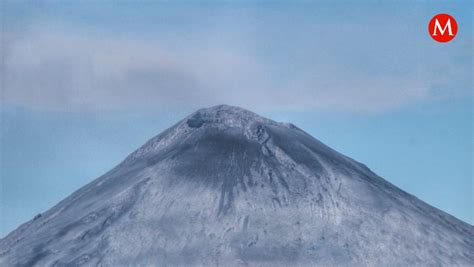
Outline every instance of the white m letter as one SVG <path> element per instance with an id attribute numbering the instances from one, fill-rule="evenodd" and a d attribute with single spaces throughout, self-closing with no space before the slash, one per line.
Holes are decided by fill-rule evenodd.
<path id="1" fill-rule="evenodd" d="M 448 30 L 448 34 L 449 36 L 453 36 L 451 24 L 451 22 L 449 18 L 444 28 L 442 28 L 437 18 L 435 21 L 435 25 L 432 36 L 437 36 L 437 28 L 441 34 L 442 35 L 444 35 L 444 32 L 446 31 L 446 27 Z"/>

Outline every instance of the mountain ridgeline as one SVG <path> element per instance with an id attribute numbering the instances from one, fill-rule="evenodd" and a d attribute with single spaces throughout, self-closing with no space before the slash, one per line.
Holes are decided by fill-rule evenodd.
<path id="1" fill-rule="evenodd" d="M 404 192 L 375 174 L 365 166 L 335 151 L 292 124 L 278 123 L 237 107 L 223 105 L 199 110 L 153 138 L 110 171 L 77 191 L 43 214 L 22 225 L 0 241 L 0 266 L 290 266 L 472 266 L 474 262 L 474 227 L 439 210 Z"/>

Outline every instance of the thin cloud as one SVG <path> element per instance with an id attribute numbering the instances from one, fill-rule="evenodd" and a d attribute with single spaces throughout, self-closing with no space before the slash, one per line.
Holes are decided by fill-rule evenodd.
<path id="1" fill-rule="evenodd" d="M 432 97 L 432 89 L 436 82 L 441 84 L 446 81 L 439 78 L 434 79 L 427 69 L 414 74 L 388 72 L 373 74 L 364 70 L 364 66 L 355 67 L 344 62 L 344 58 L 327 55 L 319 62 L 298 64 L 299 72 L 285 72 L 285 66 L 276 66 L 257 53 L 250 47 L 233 46 L 228 43 L 211 42 L 205 39 L 195 41 L 186 46 L 173 46 L 166 40 L 156 40 L 124 39 L 107 36 L 50 30 L 39 28 L 18 38 L 9 34 L 4 50 L 4 84 L 2 101 L 6 104 L 38 109 L 46 109 L 63 111 L 80 110 L 152 110 L 166 107 L 193 106 L 197 107 L 224 103 L 257 109 L 328 110 L 341 110 L 351 112 L 378 112 L 428 100 Z"/>

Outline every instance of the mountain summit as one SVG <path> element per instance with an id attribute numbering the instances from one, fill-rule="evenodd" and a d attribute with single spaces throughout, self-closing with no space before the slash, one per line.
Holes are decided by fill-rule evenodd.
<path id="1" fill-rule="evenodd" d="M 286 266 L 290 265 L 303 266 L 449 266 L 474 264 L 474 227 L 459 220 L 427 204 L 397 188 L 372 172 L 365 166 L 331 149 L 294 125 L 275 122 L 240 108 L 222 105 L 197 111 L 150 140 L 110 171 L 77 191 L 43 214 L 22 225 L 0 241 L 0 266 L 169 266 Z"/>

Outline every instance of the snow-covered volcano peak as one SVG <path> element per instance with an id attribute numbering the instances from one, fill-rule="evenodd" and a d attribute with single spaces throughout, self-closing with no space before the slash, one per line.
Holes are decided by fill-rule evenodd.
<path id="1" fill-rule="evenodd" d="M 474 227 L 430 206 L 396 187 L 375 174 L 363 165 L 333 150 L 305 132 L 293 126 L 274 122 L 240 108 L 222 105 L 197 111 L 150 140 L 112 170 L 80 189 L 48 211 L 24 224 L 0 241 L 0 266 L 312 266 L 474 266 Z"/>
<path id="2" fill-rule="evenodd" d="M 128 160 L 144 157 L 179 142 L 186 140 L 199 138 L 198 136 L 204 137 L 210 134 L 216 133 L 233 132 L 233 136 L 236 138 L 244 137 L 250 139 L 261 141 L 260 139 L 268 137 L 265 129 L 269 127 L 275 127 L 287 129 L 298 129 L 290 123 L 279 123 L 256 114 L 243 108 L 226 105 L 218 105 L 212 107 L 199 109 L 185 118 L 169 129 L 154 137 L 143 146 L 129 156 Z"/>
<path id="3" fill-rule="evenodd" d="M 240 127 L 244 128 L 254 123 L 262 123 L 275 124 L 275 122 L 260 116 L 252 112 L 239 107 L 232 106 L 226 105 L 219 105 L 208 108 L 204 108 L 197 111 L 188 117 L 186 122 L 189 127 L 196 128 L 200 127 L 204 124 L 212 124 L 230 127 Z"/>

